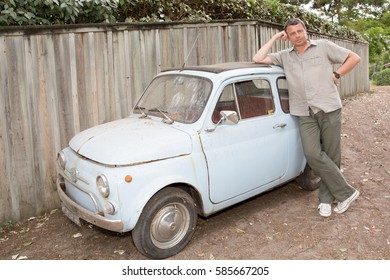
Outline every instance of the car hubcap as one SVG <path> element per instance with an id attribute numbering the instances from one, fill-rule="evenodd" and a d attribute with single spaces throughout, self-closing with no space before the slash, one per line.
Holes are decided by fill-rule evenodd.
<path id="1" fill-rule="evenodd" d="M 167 249 L 172 247 L 176 245 L 183 239 L 187 232 L 189 225 L 190 219 L 190 215 L 188 210 L 181 204 L 174 203 L 176 204 L 170 204 L 161 209 L 156 215 L 153 220 L 151 227 L 151 238 L 154 245 L 161 249 Z"/>

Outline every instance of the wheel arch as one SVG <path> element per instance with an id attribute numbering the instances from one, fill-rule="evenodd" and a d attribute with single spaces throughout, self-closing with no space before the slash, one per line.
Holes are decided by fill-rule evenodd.
<path id="1" fill-rule="evenodd" d="M 193 198 L 196 205 L 196 208 L 198 215 L 204 215 L 204 206 L 201 194 L 200 193 L 195 187 L 187 183 L 181 182 L 176 182 L 178 183 L 173 183 L 166 186 L 162 188 L 157 192 L 154 194 L 156 194 L 164 189 L 171 188 L 177 188 L 182 190 L 186 192 Z"/>

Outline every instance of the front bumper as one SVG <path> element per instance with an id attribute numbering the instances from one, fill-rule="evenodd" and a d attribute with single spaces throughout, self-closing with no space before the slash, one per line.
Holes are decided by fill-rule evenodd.
<path id="1" fill-rule="evenodd" d="M 85 209 L 76 203 L 66 194 L 65 179 L 64 177 L 60 175 L 57 180 L 57 190 L 63 207 L 64 207 L 71 212 L 73 216 L 79 218 L 99 227 L 112 231 L 119 232 L 123 232 L 123 228 L 124 228 L 122 220 L 110 220 L 103 216 L 103 211 L 100 211 L 95 203 L 96 209 L 95 213 Z M 70 181 L 67 181 L 76 187 L 79 188 L 78 186 Z M 93 198 L 93 194 L 87 194 L 92 198 Z"/>

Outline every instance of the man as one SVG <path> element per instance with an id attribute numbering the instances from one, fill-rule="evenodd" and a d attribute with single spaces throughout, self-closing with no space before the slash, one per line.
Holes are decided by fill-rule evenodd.
<path id="1" fill-rule="evenodd" d="M 360 57 L 355 53 L 326 40 L 308 40 L 305 24 L 299 19 L 294 18 L 287 21 L 283 31 L 276 34 L 253 56 L 253 62 L 257 63 L 272 64 L 283 67 L 286 75 L 290 98 L 290 113 L 298 117 L 304 153 L 310 166 L 321 178 L 321 184 L 319 190 L 319 214 L 324 217 L 329 217 L 332 212 L 331 204 L 335 201 L 339 201 L 333 212 L 340 213 L 345 212 L 353 201 L 359 196 L 359 192 L 349 185 L 340 171 L 341 151 L 341 100 L 337 89 L 340 78 L 350 72 L 360 61 Z M 288 40 L 293 46 L 292 48 L 269 54 L 270 49 L 277 40 Z M 335 72 L 334 64 L 341 64 Z"/>

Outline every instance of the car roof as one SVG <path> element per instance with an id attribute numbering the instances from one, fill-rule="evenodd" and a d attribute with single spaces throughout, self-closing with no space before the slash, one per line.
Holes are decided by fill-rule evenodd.
<path id="1" fill-rule="evenodd" d="M 212 64 L 208 65 L 192 66 L 184 66 L 177 68 L 170 69 L 164 70 L 164 72 L 174 70 L 185 71 L 183 70 L 204 71 L 204 72 L 217 73 L 215 74 L 221 73 L 227 71 L 239 69 L 256 68 L 273 68 L 273 66 L 265 64 L 259 64 L 251 62 L 228 62 L 226 63 Z"/>

